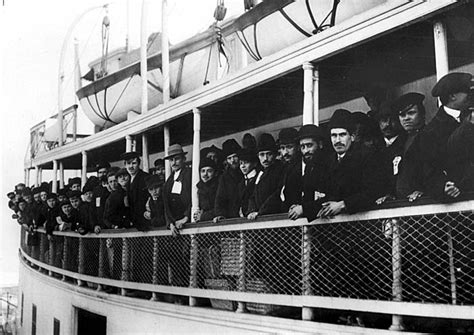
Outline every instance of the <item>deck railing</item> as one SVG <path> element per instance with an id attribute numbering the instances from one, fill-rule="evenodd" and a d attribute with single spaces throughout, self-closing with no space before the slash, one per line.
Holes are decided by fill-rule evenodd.
<path id="1" fill-rule="evenodd" d="M 174 238 L 168 230 L 153 230 L 145 233 L 132 230 L 105 230 L 99 234 L 80 235 L 72 232 L 55 232 L 50 241 L 40 228 L 37 246 L 28 246 L 25 240 L 26 232 L 22 232 L 22 258 L 54 275 L 77 280 L 81 285 L 87 282 L 98 284 L 98 290 L 106 285 L 120 288 L 125 295 L 128 289 L 189 296 L 191 305 L 195 305 L 198 298 L 210 298 L 214 306 L 243 312 L 248 311 L 272 314 L 284 305 L 303 308 L 303 319 L 311 319 L 312 308 L 346 309 L 394 315 L 393 328 L 400 327 L 399 314 L 441 318 L 472 319 L 474 315 L 474 199 L 456 203 L 420 205 L 409 207 L 376 210 L 355 215 L 341 215 L 332 219 L 318 220 L 309 223 L 302 219 L 293 222 L 282 216 L 264 217 L 255 222 L 229 220 L 224 224 L 207 224 L 191 225 Z"/>

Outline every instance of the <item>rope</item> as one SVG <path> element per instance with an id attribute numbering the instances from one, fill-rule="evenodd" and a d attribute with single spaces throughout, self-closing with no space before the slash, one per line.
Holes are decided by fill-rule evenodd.
<path id="1" fill-rule="evenodd" d="M 315 30 L 313 30 L 313 34 L 315 34 L 319 29 L 318 25 L 317 24 L 313 14 L 311 8 L 309 1 L 310 0 L 305 0 L 306 5 L 308 13 L 312 22 L 314 26 Z"/>
<path id="2" fill-rule="evenodd" d="M 258 61 L 259 60 L 257 55 L 255 55 L 253 51 L 250 47 L 244 33 L 241 30 L 242 38 L 239 34 L 239 31 L 237 31 L 237 35 L 240 41 L 250 56 L 256 61 Z"/>
<path id="3" fill-rule="evenodd" d="M 285 11 L 282 8 L 278 10 L 286 20 L 297 30 L 302 34 L 307 37 L 309 37 L 312 35 L 308 33 L 303 29 L 294 21 L 289 17 Z"/>
<path id="4" fill-rule="evenodd" d="M 210 65 L 210 64 L 212 48 L 213 48 L 213 44 L 211 44 L 210 47 L 209 51 L 207 64 L 206 69 L 205 75 L 203 83 L 203 87 L 204 86 L 210 83 L 209 82 L 207 79 Z"/>
<path id="5" fill-rule="evenodd" d="M 257 55 L 261 60 L 262 58 L 262 57 L 259 52 L 258 48 L 257 39 L 257 24 L 256 22 L 253 26 L 254 38 L 254 43 L 255 51 Z"/>

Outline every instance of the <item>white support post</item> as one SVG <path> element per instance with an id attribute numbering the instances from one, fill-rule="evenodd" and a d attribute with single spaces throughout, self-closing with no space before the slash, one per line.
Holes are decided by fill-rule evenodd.
<path id="1" fill-rule="evenodd" d="M 38 172 L 38 187 L 42 182 L 42 174 L 43 170 L 42 167 L 39 167 Z"/>
<path id="2" fill-rule="evenodd" d="M 87 180 L 87 153 L 86 151 L 82 151 L 82 161 L 81 178 L 81 186 L 82 188 L 85 184 Z"/>
<path id="3" fill-rule="evenodd" d="M 193 138 L 192 173 L 192 180 L 191 199 L 192 203 L 191 212 L 191 221 L 195 222 L 193 217 L 195 212 L 199 210 L 199 202 L 197 185 L 200 179 L 199 167 L 200 163 L 200 140 L 201 118 L 201 111 L 197 108 L 193 108 L 193 116 L 194 120 L 193 125 Z"/>
<path id="4" fill-rule="evenodd" d="M 170 145 L 170 135 L 169 126 L 166 124 L 165 124 L 163 129 L 164 137 L 164 152 L 166 157 L 168 154 L 168 148 Z M 171 170 L 170 166 L 169 161 L 165 160 L 165 174 L 166 180 L 171 174 Z"/>
<path id="5" fill-rule="evenodd" d="M 61 189 L 64 188 L 64 166 L 62 161 L 60 161 L 59 164 L 59 185 Z"/>
<path id="6" fill-rule="evenodd" d="M 27 167 L 24 171 L 24 181 L 25 185 L 29 187 L 29 170 Z"/>
<path id="7" fill-rule="evenodd" d="M 440 79 L 449 72 L 448 49 L 447 37 L 447 33 L 445 24 L 441 21 L 436 21 L 433 26 L 434 38 L 435 59 L 436 69 L 436 75 L 438 81 Z"/>
<path id="8" fill-rule="evenodd" d="M 37 166 L 35 166 L 35 185 L 37 188 L 40 184 L 39 179 L 40 181 L 40 176 L 39 167 Z"/>
<path id="9" fill-rule="evenodd" d="M 313 91 L 314 87 L 313 82 L 313 70 L 314 68 L 312 64 L 308 62 L 303 64 L 304 77 L 303 88 L 304 92 L 303 111 L 303 125 L 310 124 L 314 124 L 314 110 Z"/>
<path id="10" fill-rule="evenodd" d="M 52 187 L 52 193 L 57 193 L 58 189 L 57 188 L 57 178 L 58 166 L 58 162 L 57 160 L 53 160 L 53 170 Z"/>
<path id="11" fill-rule="evenodd" d="M 145 172 L 149 172 L 149 159 L 148 142 L 148 138 L 146 134 L 142 134 L 142 167 Z"/>
<path id="12" fill-rule="evenodd" d="M 162 0 L 162 39 L 161 43 L 162 63 L 163 88 L 163 103 L 166 104 L 170 99 L 170 87 L 169 64 L 169 54 L 168 31 L 168 9 L 167 0 Z"/>
<path id="13" fill-rule="evenodd" d="M 131 152 L 132 150 L 132 136 L 128 135 L 127 134 L 125 138 L 126 140 L 126 147 L 125 151 L 127 152 Z"/>
<path id="14" fill-rule="evenodd" d="M 313 79 L 313 124 L 319 126 L 319 74 L 319 66 L 314 66 Z"/>
<path id="15" fill-rule="evenodd" d="M 148 71 L 147 62 L 147 48 L 148 44 L 147 27 L 147 0 L 142 0 L 141 24 L 140 45 L 140 65 L 141 87 L 141 114 L 146 114 L 148 110 L 148 86 L 147 75 Z"/>

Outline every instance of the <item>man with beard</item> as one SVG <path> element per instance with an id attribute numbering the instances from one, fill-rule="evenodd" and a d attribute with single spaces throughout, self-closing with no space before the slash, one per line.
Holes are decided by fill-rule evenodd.
<path id="1" fill-rule="evenodd" d="M 278 140 L 279 142 L 279 147 L 283 162 L 284 168 L 283 185 L 280 192 L 280 198 L 282 202 L 282 211 L 287 212 L 292 205 L 301 204 L 302 196 L 302 172 L 301 157 L 298 140 L 298 132 L 293 128 L 285 128 L 280 131 Z"/>
<path id="2" fill-rule="evenodd" d="M 239 159 L 237 154 L 241 149 L 240 145 L 233 139 L 228 139 L 223 144 L 223 151 L 226 158 L 227 168 L 220 177 L 216 195 L 215 206 L 215 213 L 216 215 L 213 220 L 216 223 L 225 219 L 226 218 L 232 218 L 239 217 L 240 200 L 237 191 L 236 193 L 237 186 L 243 178 L 243 176 L 239 168 Z"/>
<path id="3" fill-rule="evenodd" d="M 288 218 L 295 220 L 301 217 L 306 217 L 308 221 L 312 221 L 316 218 L 320 207 L 321 199 L 325 197 L 327 176 L 327 159 L 323 153 L 321 143 L 322 143 L 323 133 L 320 128 L 315 125 L 310 124 L 302 126 L 298 134 L 299 144 L 303 161 L 298 163 L 300 171 L 304 172 L 302 176 L 302 198 L 300 203 L 296 202 L 291 205 L 288 212 Z"/>
<path id="4" fill-rule="evenodd" d="M 214 208 L 215 204 L 215 199 L 218 185 L 217 170 L 215 161 L 208 158 L 203 158 L 200 162 L 200 180 L 197 185 L 199 202 L 199 210 L 193 213 L 194 221 L 197 222 L 204 221 L 208 221 L 212 220 L 215 216 L 215 212 Z"/>
<path id="5" fill-rule="evenodd" d="M 344 212 L 351 214 L 370 208 L 376 199 L 382 195 L 384 182 L 383 175 L 383 170 L 379 168 L 379 162 L 373 151 L 362 148 L 356 150 L 352 146 L 354 139 L 354 125 L 351 113 L 343 109 L 338 109 L 334 113 L 330 120 L 329 125 L 331 140 L 335 153 L 329 157 L 328 167 L 329 175 L 329 183 L 325 197 L 317 216 L 322 218 L 331 217 Z"/>
<path id="6" fill-rule="evenodd" d="M 110 194 L 108 187 L 108 183 L 107 176 L 110 165 L 108 162 L 102 162 L 96 165 L 97 176 L 99 183 L 93 190 L 93 196 L 91 204 L 94 214 L 96 224 L 94 230 L 97 234 L 100 232 L 101 227 L 103 227 L 103 216 L 105 204 L 106 200 Z"/>
<path id="7" fill-rule="evenodd" d="M 277 150 L 275 141 L 271 135 L 267 133 L 263 133 L 258 140 L 257 147 L 258 156 L 262 169 L 256 177 L 254 193 L 250 199 L 248 219 L 253 220 L 262 215 L 279 213 L 281 208 L 281 201 L 279 197 L 284 170 L 283 165 L 280 161 L 276 160 Z"/>
<path id="8" fill-rule="evenodd" d="M 128 192 L 128 196 L 130 208 L 131 219 L 134 226 L 141 231 L 145 231 L 150 228 L 143 215 L 146 210 L 146 205 L 149 195 L 146 190 L 145 179 L 149 174 L 140 169 L 140 154 L 137 152 L 126 152 L 120 156 L 124 160 L 124 164 L 130 176 L 130 182 Z"/>

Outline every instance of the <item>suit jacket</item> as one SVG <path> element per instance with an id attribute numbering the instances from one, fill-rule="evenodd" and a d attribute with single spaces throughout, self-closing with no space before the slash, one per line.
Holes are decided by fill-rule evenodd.
<path id="1" fill-rule="evenodd" d="M 462 123 L 451 135 L 448 140 L 447 149 L 447 164 L 449 178 L 452 179 L 461 190 L 465 192 L 470 192 L 474 191 L 474 124 L 470 123 Z"/>
<path id="2" fill-rule="evenodd" d="M 240 170 L 241 169 L 235 169 L 229 168 L 219 177 L 219 184 L 217 190 L 215 202 L 215 212 L 216 216 L 222 216 L 226 218 L 232 218 L 239 217 L 240 200 L 240 196 L 236 190 L 239 184 L 244 178 Z"/>
<path id="3" fill-rule="evenodd" d="M 395 196 L 396 194 L 396 188 L 397 178 L 399 171 L 399 166 L 404 152 L 404 148 L 407 137 L 406 132 L 402 132 L 391 145 L 383 147 L 380 150 L 383 160 L 382 162 L 387 182 L 386 193 Z"/>
<path id="4" fill-rule="evenodd" d="M 112 226 L 117 226 L 120 228 L 130 228 L 130 208 L 126 204 L 125 199 L 127 196 L 127 192 L 119 186 L 117 190 L 113 191 L 107 199 L 106 204 L 104 210 L 104 215 L 103 219 L 104 225 L 108 228 L 112 228 Z"/>
<path id="5" fill-rule="evenodd" d="M 218 179 L 219 178 L 215 177 L 206 183 L 199 181 L 197 185 L 198 190 L 199 204 L 199 208 L 203 211 L 201 217 L 201 221 L 207 221 L 212 220 L 215 216 L 215 201 L 218 185 Z"/>
<path id="6" fill-rule="evenodd" d="M 351 214 L 361 211 L 366 210 L 372 206 L 377 198 L 383 195 L 384 185 L 385 181 L 383 171 L 380 167 L 380 158 L 376 155 L 374 151 L 361 149 L 357 150 L 350 148 L 343 158 L 339 162 L 335 152 L 329 160 L 329 183 L 326 200 L 329 201 L 339 201 L 344 200 L 347 212 Z"/>
<path id="7" fill-rule="evenodd" d="M 99 185 L 94 188 L 93 195 L 92 205 L 95 224 L 101 226 L 99 227 L 104 227 L 103 218 L 103 217 L 105 206 L 106 201 L 110 193 L 107 188 L 101 185 Z"/>
<path id="8" fill-rule="evenodd" d="M 181 183 L 181 194 L 173 194 L 172 189 L 174 182 L 174 177 L 175 173 L 173 172 L 164 184 L 163 192 L 163 196 L 165 215 L 167 226 L 185 217 L 191 218 L 191 169 L 185 166 L 181 171 L 177 181 Z"/>
<path id="9" fill-rule="evenodd" d="M 243 217 L 247 217 L 250 212 L 249 207 L 250 203 L 250 199 L 254 192 L 255 187 L 255 183 L 259 170 L 254 168 L 255 174 L 251 177 L 245 176 L 243 180 L 241 180 L 237 187 L 238 192 L 240 201 L 239 216 Z M 249 173 L 250 174 L 253 172 Z"/>
<path id="10" fill-rule="evenodd" d="M 297 204 L 302 204 L 303 185 L 302 166 L 302 162 L 300 156 L 292 162 L 288 164 L 284 165 L 284 173 L 282 181 L 282 187 L 280 193 L 280 197 L 283 193 L 282 206 L 281 212 L 287 212 L 292 205 Z"/>
<path id="11" fill-rule="evenodd" d="M 148 204 L 150 208 L 151 214 L 151 225 L 154 227 L 166 227 L 164 208 L 163 195 L 162 197 L 162 193 L 157 200 L 154 200 L 150 197 L 148 201 Z"/>
<path id="12" fill-rule="evenodd" d="M 145 179 L 149 174 L 139 169 L 134 179 L 130 183 L 128 192 L 130 208 L 131 220 L 136 228 L 140 230 L 144 228 L 147 224 L 145 219 L 143 215 L 146 210 L 146 203 L 149 197 L 149 193 L 146 189 Z"/>
<path id="13" fill-rule="evenodd" d="M 328 193 L 329 183 L 329 178 L 328 157 L 319 152 L 310 163 L 309 161 L 306 165 L 304 173 L 302 177 L 303 183 L 303 197 L 302 199 L 303 215 L 310 222 L 316 219 L 318 213 L 321 208 L 321 205 Z"/>
<path id="14" fill-rule="evenodd" d="M 260 172 L 256 179 L 254 192 L 249 201 L 249 212 L 258 212 L 260 215 L 273 214 L 281 212 L 281 203 L 280 194 L 284 171 L 283 165 L 280 161 L 276 161 L 274 164 Z"/>

